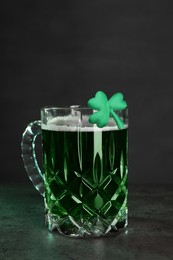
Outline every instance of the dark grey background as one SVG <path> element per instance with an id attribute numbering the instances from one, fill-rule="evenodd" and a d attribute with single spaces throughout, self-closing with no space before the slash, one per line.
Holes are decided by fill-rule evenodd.
<path id="1" fill-rule="evenodd" d="M 38 1 L 4 1 L 1 9 L 2 27 L 1 40 L 3 44 L 2 55 L 2 68 L 0 104 L 1 110 L 1 182 L 30 182 L 22 165 L 20 146 L 22 133 L 29 122 L 40 118 L 39 108 L 46 105 L 61 105 L 86 104 L 88 99 L 94 96 L 97 90 L 104 90 L 109 97 L 117 91 L 122 91 L 129 105 L 130 120 L 129 147 L 129 162 L 130 166 L 129 177 L 129 183 L 168 183 L 173 182 L 173 125 L 172 121 L 173 105 L 173 68 L 172 63 L 173 33 L 173 21 L 171 1 L 152 0 L 148 1 L 129 0 L 53 1 Z"/>

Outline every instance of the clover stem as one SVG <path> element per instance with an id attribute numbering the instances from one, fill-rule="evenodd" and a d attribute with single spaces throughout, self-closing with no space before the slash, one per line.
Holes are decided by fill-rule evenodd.
<path id="1" fill-rule="evenodd" d="M 111 113 L 118 127 L 118 129 L 123 129 L 124 127 L 124 123 L 123 122 L 119 117 L 114 111 L 115 110 L 111 110 Z"/>

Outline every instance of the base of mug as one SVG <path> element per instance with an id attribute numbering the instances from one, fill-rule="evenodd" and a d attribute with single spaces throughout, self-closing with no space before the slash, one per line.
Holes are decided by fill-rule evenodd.
<path id="1" fill-rule="evenodd" d="M 79 223 L 78 223 L 70 216 L 69 216 L 65 219 L 59 219 L 55 218 L 52 214 L 48 213 L 46 216 L 46 224 L 49 230 L 55 232 L 56 232 L 64 236 L 71 237 L 81 238 L 84 237 L 98 237 L 112 235 L 116 233 L 121 230 L 125 230 L 126 229 L 128 225 L 128 221 L 127 214 L 122 219 L 117 222 L 115 218 L 111 223 L 112 224 L 107 224 L 108 222 L 99 218 L 95 219 L 92 219 L 92 221 L 83 221 Z"/>

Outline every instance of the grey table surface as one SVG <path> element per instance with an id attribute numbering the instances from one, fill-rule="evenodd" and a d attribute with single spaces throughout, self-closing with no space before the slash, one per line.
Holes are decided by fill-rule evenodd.
<path id="1" fill-rule="evenodd" d="M 64 237 L 55 233 L 48 231 L 44 222 L 44 208 L 43 199 L 32 185 L 1 185 L 0 186 L 0 259 L 68 259 L 72 260 L 85 259 L 142 259 L 152 260 L 153 259 L 160 260 L 173 259 L 173 185 L 133 185 L 129 186 L 129 225 L 127 231 L 119 232 L 114 236 L 105 237 L 99 238 L 88 238 L 81 239 Z"/>

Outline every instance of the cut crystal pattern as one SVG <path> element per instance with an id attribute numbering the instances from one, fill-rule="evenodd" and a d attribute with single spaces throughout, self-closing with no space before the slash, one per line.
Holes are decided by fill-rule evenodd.
<path id="1" fill-rule="evenodd" d="M 43 131 L 43 143 L 45 175 L 45 195 L 46 221 L 51 230 L 57 229 L 62 234 L 70 236 L 100 236 L 127 226 L 127 197 L 128 193 L 127 186 L 127 177 L 128 173 L 127 158 L 127 129 L 125 130 L 105 132 L 96 138 L 98 143 L 101 137 L 101 145 L 95 143 L 94 137 L 93 133 L 89 132 L 54 133 L 50 131 Z M 48 153 L 48 149 L 52 151 L 53 156 Z M 49 137 L 51 140 L 46 141 Z M 71 142 L 67 147 L 67 143 Z"/>

